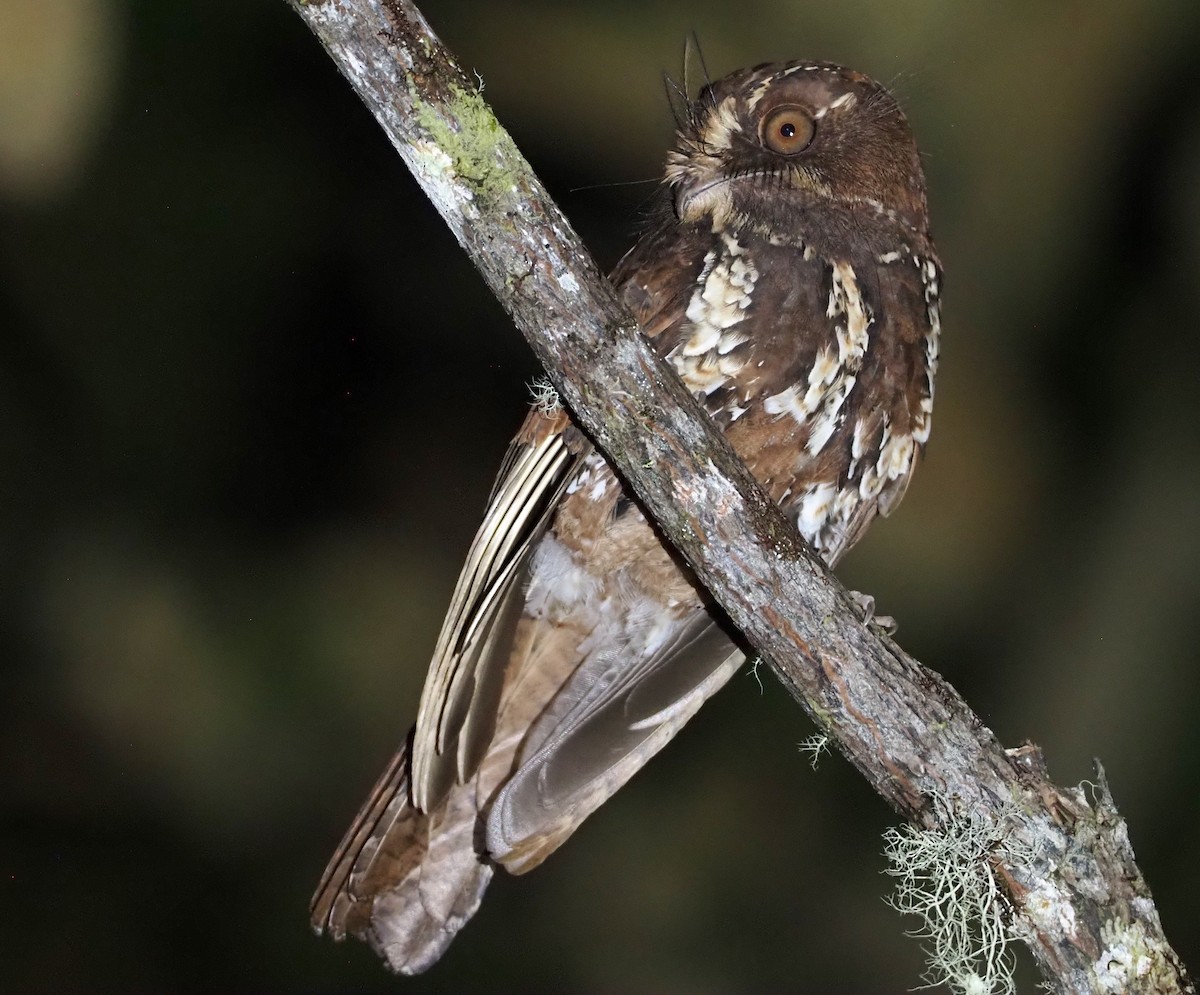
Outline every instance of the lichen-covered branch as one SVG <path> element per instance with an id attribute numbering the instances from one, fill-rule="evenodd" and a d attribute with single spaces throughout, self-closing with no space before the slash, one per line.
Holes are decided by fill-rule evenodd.
<path id="1" fill-rule="evenodd" d="M 1053 785 L 1034 746 L 1007 751 L 949 685 L 868 624 L 755 481 L 671 370 L 659 361 L 470 79 L 441 45 L 417 9 L 405 0 L 289 0 L 358 92 L 541 360 L 559 393 L 713 595 L 824 732 L 828 732 L 881 796 L 922 832 L 949 835 L 965 824 L 991 847 L 980 851 L 1008 931 L 1028 943 L 1048 982 L 1061 993 L 1158 993 L 1194 991 L 1168 941 L 1101 773 L 1092 791 Z"/>

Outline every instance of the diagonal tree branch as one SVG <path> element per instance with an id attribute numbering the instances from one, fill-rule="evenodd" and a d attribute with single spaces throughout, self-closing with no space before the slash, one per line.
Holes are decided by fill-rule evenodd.
<path id="1" fill-rule="evenodd" d="M 1169 944 L 1102 775 L 1090 791 L 1053 785 L 1035 745 L 1006 751 L 952 687 L 862 620 L 842 589 L 757 484 L 672 370 L 657 358 L 567 222 L 460 67 L 408 0 L 289 0 L 355 88 L 534 350 L 579 422 L 618 467 L 651 515 L 786 687 L 884 799 L 922 832 L 902 840 L 953 840 L 965 825 L 984 846 L 969 857 L 968 872 L 1000 885 L 1001 895 L 987 912 L 1028 945 L 1049 984 L 1060 993 L 1194 992 L 1185 970 Z M 949 976 L 952 986 L 966 990 L 970 976 Z"/>

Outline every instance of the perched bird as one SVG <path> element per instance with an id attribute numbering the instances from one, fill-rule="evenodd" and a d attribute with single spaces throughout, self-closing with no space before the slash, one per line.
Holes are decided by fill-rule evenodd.
<path id="1" fill-rule="evenodd" d="M 400 973 L 417 973 L 433 964 L 477 907 L 495 866 L 520 874 L 538 865 L 653 755 L 741 665 L 745 657 L 721 612 L 647 521 L 602 453 L 593 448 L 563 410 L 543 405 L 531 411 L 506 456 L 438 638 L 414 730 L 378 782 L 334 856 L 312 901 L 315 930 L 364 938 Z M 743 69 L 705 87 L 687 107 L 643 236 L 617 266 L 611 279 L 655 346 L 705 405 L 749 468 L 830 567 L 861 537 L 874 517 L 897 507 L 929 435 L 938 346 L 940 269 L 929 231 L 922 167 L 907 121 L 888 91 L 864 75 L 831 64 L 794 62 Z"/>

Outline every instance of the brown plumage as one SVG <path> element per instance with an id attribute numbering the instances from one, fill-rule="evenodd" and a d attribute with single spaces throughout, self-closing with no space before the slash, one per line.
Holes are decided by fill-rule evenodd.
<path id="1" fill-rule="evenodd" d="M 611 468 L 561 411 L 534 410 L 510 447 L 436 646 L 414 730 L 370 796 L 325 873 L 311 906 L 316 930 L 367 939 L 398 972 L 415 973 L 430 966 L 477 907 L 495 865 L 519 874 L 537 865 L 673 736 L 744 660 L 724 621 L 627 496 Z M 828 64 L 788 63 L 746 69 L 710 85 L 687 110 L 648 229 L 611 277 L 658 350 L 705 403 L 742 458 L 831 566 L 859 539 L 875 515 L 889 513 L 899 502 L 928 435 L 937 355 L 939 267 L 928 229 L 922 169 L 905 118 L 884 88 L 859 74 Z"/>

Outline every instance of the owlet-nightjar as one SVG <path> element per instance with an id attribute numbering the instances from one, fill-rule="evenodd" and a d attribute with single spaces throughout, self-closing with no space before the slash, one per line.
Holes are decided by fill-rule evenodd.
<path id="1" fill-rule="evenodd" d="M 536 866 L 656 753 L 740 666 L 745 658 L 719 611 L 646 520 L 602 453 L 592 447 L 564 410 L 532 409 L 507 453 L 436 644 L 414 729 L 378 782 L 334 856 L 312 902 L 315 929 L 366 939 L 397 972 L 416 973 L 432 965 L 475 910 L 496 866 L 520 874 Z M 890 93 L 868 77 L 831 64 L 793 62 L 744 69 L 709 85 L 687 107 L 643 236 L 616 267 L 611 279 L 657 350 L 705 405 L 745 463 L 827 564 L 833 567 L 875 519 L 898 506 L 929 435 L 939 332 L 939 264 L 929 232 L 923 171 L 906 119 Z"/>

